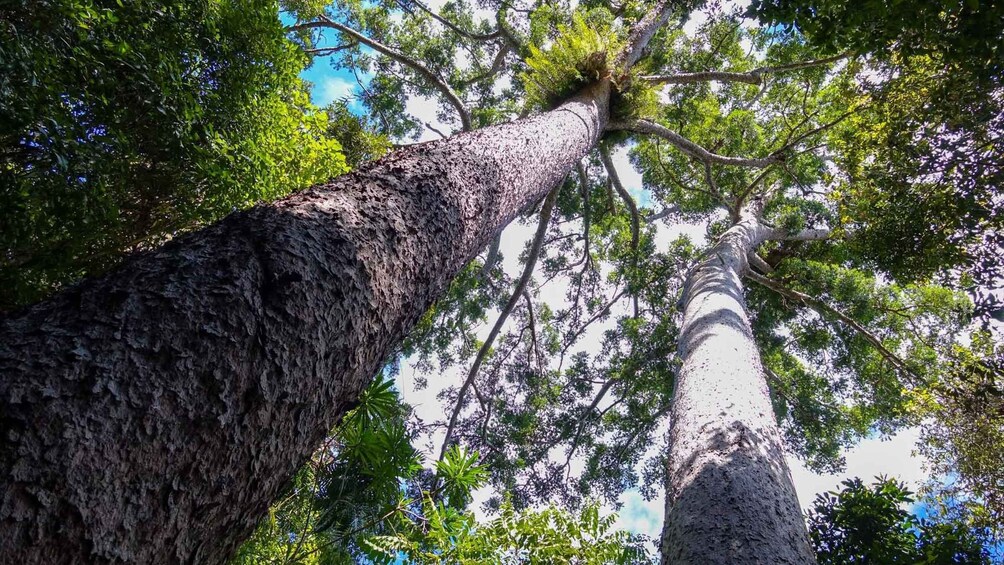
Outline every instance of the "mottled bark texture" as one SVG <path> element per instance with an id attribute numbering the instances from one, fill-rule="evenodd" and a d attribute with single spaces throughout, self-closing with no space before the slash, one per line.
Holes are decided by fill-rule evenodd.
<path id="1" fill-rule="evenodd" d="M 293 473 L 352 404 L 390 352 L 464 264 L 474 257 L 520 210 L 544 196 L 595 143 L 606 123 L 609 88 L 604 82 L 548 114 L 404 149 L 360 170 L 271 205 L 253 208 L 131 261 L 109 275 L 74 287 L 50 300 L 0 320 L 0 563 L 221 563 L 234 551 Z"/>
<path id="2" fill-rule="evenodd" d="M 746 257 L 771 231 L 759 223 L 755 213 L 745 213 L 741 221 L 730 229 L 691 274 L 683 292 L 684 318 L 678 350 L 683 363 L 677 381 L 672 411 L 667 486 L 666 518 L 662 542 L 663 563 L 676 565 L 737 564 L 804 564 L 815 563 L 773 413 L 765 377 L 744 304 L 742 276 L 748 267 Z"/>

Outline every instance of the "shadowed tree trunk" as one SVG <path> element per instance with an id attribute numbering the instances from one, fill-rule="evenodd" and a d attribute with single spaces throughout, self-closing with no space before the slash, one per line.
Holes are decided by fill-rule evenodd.
<path id="1" fill-rule="evenodd" d="M 742 277 L 748 267 L 746 255 L 776 231 L 759 223 L 757 210 L 744 212 L 742 219 L 728 231 L 689 276 L 683 295 L 684 317 L 678 350 L 683 363 L 677 379 L 672 410 L 665 526 L 662 541 L 663 564 L 806 564 L 815 562 L 782 447 L 763 370 L 744 304 Z"/>
<path id="2" fill-rule="evenodd" d="M 595 143 L 606 125 L 609 86 L 603 81 L 553 111 L 524 120 L 407 148 L 360 170 L 271 205 L 253 208 L 131 261 L 105 277 L 79 285 L 47 301 L 0 320 L 0 562 L 20 564 L 123 561 L 145 563 L 220 563 L 233 552 L 292 474 L 349 408 L 388 355 L 464 264 L 474 257 L 519 211 L 545 195 Z"/>

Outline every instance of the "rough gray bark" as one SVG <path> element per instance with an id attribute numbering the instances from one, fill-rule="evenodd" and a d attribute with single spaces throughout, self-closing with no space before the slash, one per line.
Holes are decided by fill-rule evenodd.
<path id="1" fill-rule="evenodd" d="M 131 261 L 105 277 L 79 285 L 47 301 L 0 320 L 0 562 L 17 564 L 107 562 L 166 563 L 221 563 L 233 552 L 292 474 L 352 404 L 388 354 L 464 264 L 476 255 L 522 208 L 544 196 L 595 143 L 606 124 L 609 86 L 602 82 L 548 114 L 404 149 L 360 170 L 271 205 L 251 209 Z"/>
<path id="2" fill-rule="evenodd" d="M 744 304 L 742 277 L 748 268 L 747 257 L 772 231 L 759 223 L 756 214 L 746 211 L 738 224 L 729 229 L 705 259 L 692 272 L 683 292 L 684 318 L 678 349 L 683 364 L 678 375 L 672 411 L 665 524 L 662 541 L 663 564 L 807 564 L 815 562 L 778 433 L 762 366 Z"/>

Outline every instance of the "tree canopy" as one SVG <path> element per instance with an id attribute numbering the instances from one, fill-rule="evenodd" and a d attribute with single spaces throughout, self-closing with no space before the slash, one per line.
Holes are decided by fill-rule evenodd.
<path id="1" fill-rule="evenodd" d="M 466 267 L 385 363 L 389 375 L 405 360 L 416 375 L 396 386 L 432 391 L 440 403 L 431 422 L 400 401 L 390 380 L 378 379 L 309 461 L 236 560 L 290 562 L 495 560 L 519 562 L 631 562 L 647 559 L 643 539 L 616 530 L 600 509 L 632 488 L 652 498 L 665 489 L 673 408 L 686 352 L 680 350 L 689 292 L 730 235 L 750 225 L 760 235 L 742 252 L 741 291 L 758 357 L 786 451 L 819 472 L 840 470 L 843 450 L 865 437 L 921 426 L 921 450 L 940 479 L 928 486 L 926 504 L 945 506 L 944 519 L 923 522 L 902 509 L 914 495 L 896 482 L 847 482 L 843 492 L 818 498 L 807 520 L 819 562 L 983 562 L 1004 531 L 1002 481 L 1004 252 L 1003 14 L 997 2 L 867 2 L 760 0 L 742 8 L 719 2 L 453 0 L 432 6 L 418 0 L 235 2 L 194 3 L 33 2 L 3 9 L 0 45 L 0 204 L 4 209 L 1 310 L 21 304 L 238 209 L 282 196 L 366 163 L 422 137 L 443 138 L 553 109 L 591 83 L 611 84 L 610 121 L 600 143 L 553 192 L 523 210 L 521 221 L 532 234 L 511 273 L 497 242 Z M 305 66 L 324 62 L 357 78 L 357 98 L 316 109 L 299 74 Z M 491 488 L 486 507 L 496 517 L 478 524 L 470 508 L 473 490 Z M 641 187 L 625 184 L 624 153 L 641 175 Z M 418 100 L 435 105 L 435 119 L 411 112 Z"/>
<path id="2" fill-rule="evenodd" d="M 84 276 L 97 274 L 117 263 L 123 253 L 150 248 L 178 234 L 259 202 L 272 200 L 347 171 L 338 141 L 326 134 L 326 115 L 313 106 L 299 75 L 308 59 L 286 36 L 273 1 L 127 2 L 66 0 L 21 2 L 0 8 L 0 93 L 0 205 L 5 213 L 0 239 L 0 283 L 4 288 L 0 310 L 24 305 Z"/>
<path id="3" fill-rule="evenodd" d="M 921 424 L 924 450 L 937 473 L 959 473 L 954 493 L 964 492 L 996 533 L 994 447 L 983 451 L 971 445 L 997 436 L 998 422 L 983 407 L 1001 397 L 999 340 L 1001 217 L 1000 70 L 993 63 L 1003 27 L 995 7 L 916 2 L 862 9 L 848 2 L 755 2 L 744 12 L 717 5 L 703 6 L 699 26 L 686 26 L 695 6 L 679 6 L 636 65 L 624 70 L 614 60 L 646 4 L 445 4 L 437 8 L 414 2 L 287 6 L 300 17 L 294 31 L 307 52 L 331 57 L 332 65 L 373 78 L 360 81 L 359 97 L 377 130 L 394 138 L 475 128 L 551 107 L 583 85 L 609 75 L 617 86 L 607 140 L 526 222 L 538 224 L 518 276 L 502 272 L 496 247 L 461 275 L 400 350 L 428 374 L 460 372 L 461 382 L 438 393 L 449 417 L 416 428 L 445 454 L 454 442 L 476 450 L 496 493 L 489 506 L 522 508 L 557 498 L 573 505 L 597 498 L 613 503 L 629 487 L 652 495 L 661 488 L 665 455 L 663 434 L 673 394 L 681 307 L 678 301 L 692 267 L 751 201 L 764 201 L 763 221 L 784 234 L 752 255 L 747 300 L 787 449 L 818 471 L 841 468 L 841 451 L 863 437 Z M 623 185 L 610 155 L 626 146 L 644 179 L 641 193 Z M 414 96 L 439 103 L 436 125 L 402 112 Z M 704 237 L 669 235 L 679 223 L 707 227 Z M 589 332 L 602 335 L 600 347 L 578 345 Z"/>

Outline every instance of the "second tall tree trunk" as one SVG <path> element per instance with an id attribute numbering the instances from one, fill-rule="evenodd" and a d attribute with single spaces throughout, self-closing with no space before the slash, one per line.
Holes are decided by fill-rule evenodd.
<path id="1" fill-rule="evenodd" d="M 352 173 L 279 202 L 233 215 L 209 228 L 181 238 L 110 273 L 0 321 L 0 562 L 18 564 L 116 562 L 155 563 L 221 563 L 251 530 L 284 484 L 349 408 L 388 355 L 460 269 L 524 208 L 546 195 L 594 145 L 606 125 L 609 85 L 598 83 L 556 110 L 528 119 L 405 149 Z"/>
<path id="2" fill-rule="evenodd" d="M 662 541 L 663 564 L 677 565 L 801 564 L 815 563 L 781 443 L 759 354 L 745 307 L 742 280 L 747 264 L 747 254 L 761 243 L 769 230 L 759 223 L 756 212 L 746 212 L 739 223 L 730 228 L 688 278 L 683 297 L 684 317 L 678 349 L 683 364 L 678 374 L 671 419 L 665 526 Z"/>

